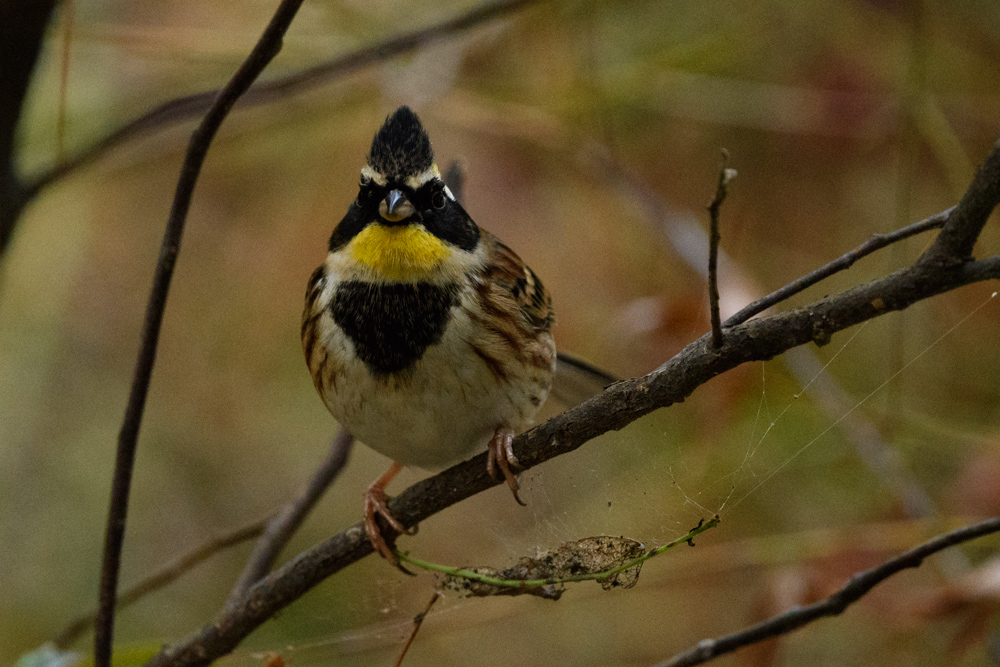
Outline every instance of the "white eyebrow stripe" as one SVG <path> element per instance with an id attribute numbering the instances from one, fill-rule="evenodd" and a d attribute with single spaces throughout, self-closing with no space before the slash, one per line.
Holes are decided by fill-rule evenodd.
<path id="1" fill-rule="evenodd" d="M 457 201 L 456 197 L 454 195 L 450 189 L 446 184 L 444 188 L 444 193 L 453 201 Z"/>
<path id="2" fill-rule="evenodd" d="M 386 177 L 368 165 L 365 165 L 361 171 L 361 176 L 368 178 L 375 183 L 381 186 L 386 186 L 388 181 L 387 181 Z"/>
<path id="3" fill-rule="evenodd" d="M 414 176 L 409 177 L 406 181 L 407 186 L 415 190 L 419 188 L 428 182 L 436 178 L 440 178 L 440 173 L 436 164 L 432 164 L 429 168 Z"/>

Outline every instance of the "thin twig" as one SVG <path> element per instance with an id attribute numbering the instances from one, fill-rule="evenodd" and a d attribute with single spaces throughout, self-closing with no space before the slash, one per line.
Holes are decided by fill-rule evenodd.
<path id="1" fill-rule="evenodd" d="M 286 505 L 268 523 L 230 594 L 226 604 L 227 608 L 237 604 L 249 588 L 269 572 L 281 551 L 286 545 L 305 518 L 339 474 L 347 462 L 354 438 L 347 430 L 341 427 L 334 438 L 327 456 L 319 467 L 302 493 Z"/>
<path id="2" fill-rule="evenodd" d="M 996 141 L 990 154 L 979 168 L 971 186 L 964 194 L 958 206 L 952 210 L 944 227 L 934 243 L 918 260 L 918 265 L 934 265 L 944 267 L 956 265 L 970 260 L 974 246 L 992 210 L 988 202 L 1000 197 L 1000 160 L 996 159 L 1000 151 L 1000 141 Z"/>
<path id="3" fill-rule="evenodd" d="M 719 307 L 719 294 L 717 274 L 718 250 L 720 241 L 719 220 L 719 211 L 728 193 L 728 185 L 737 174 L 735 170 L 726 167 L 729 156 L 728 151 L 722 148 L 722 163 L 719 174 L 716 193 L 707 208 L 710 216 L 709 254 L 708 267 L 708 285 L 713 345 L 717 348 L 723 347 L 723 335 Z"/>
<path id="4" fill-rule="evenodd" d="M 274 514 L 275 513 L 213 538 L 166 564 L 159 570 L 149 575 L 121 593 L 115 602 L 117 611 L 168 585 L 193 568 L 217 553 L 257 537 L 262 533 Z M 94 610 L 70 622 L 52 642 L 59 648 L 66 648 L 94 625 L 98 612 Z"/>
<path id="5" fill-rule="evenodd" d="M 297 72 L 254 85 L 240 101 L 241 108 L 274 102 L 295 94 L 303 93 L 365 67 L 414 50 L 430 43 L 453 36 L 483 23 L 507 16 L 540 0 L 494 0 L 475 7 L 464 13 L 422 29 L 404 33 Z M 219 91 L 210 90 L 174 99 L 160 105 L 109 134 L 78 154 L 36 176 L 25 185 L 25 199 L 32 199 L 42 189 L 72 172 L 93 162 L 113 149 L 135 139 L 197 117 L 209 108 Z"/>
<path id="6" fill-rule="evenodd" d="M 730 327 L 739 324 L 810 287 L 818 282 L 850 267 L 859 259 L 887 246 L 923 232 L 942 227 L 956 207 L 952 207 L 923 220 L 886 234 L 875 234 L 862 244 L 833 261 L 797 279 L 766 296 L 751 303 L 726 320 L 724 327 Z"/>
<path id="7" fill-rule="evenodd" d="M 436 590 L 430 601 L 429 601 L 424 610 L 416 615 L 413 620 L 414 626 L 409 636 L 398 657 L 394 667 L 401 667 L 402 663 L 410 648 L 423 622 L 433 606 L 442 595 L 441 590 Z"/>
<path id="8" fill-rule="evenodd" d="M 118 441 L 101 574 L 98 614 L 95 636 L 95 667 L 110 667 L 117 586 L 137 439 L 156 355 L 156 350 L 167 297 L 187 215 L 200 170 L 215 134 L 236 101 L 248 88 L 280 50 L 283 37 L 303 0 L 282 0 L 275 14 L 250 54 L 216 98 L 208 112 L 191 137 L 168 220 L 146 312 L 141 344 L 125 416 Z"/>
<path id="9" fill-rule="evenodd" d="M 694 647 L 659 664 L 655 667 L 687 667 L 698 665 L 735 650 L 776 636 L 783 635 L 802 627 L 822 617 L 838 615 L 865 595 L 878 584 L 903 570 L 919 567 L 927 557 L 940 551 L 967 541 L 1000 531 L 1000 518 L 992 518 L 936 537 L 880 565 L 853 575 L 845 586 L 825 599 L 803 607 L 797 607 L 739 632 L 717 639 L 703 640 Z"/>
<path id="10" fill-rule="evenodd" d="M 693 342 L 649 375 L 615 383 L 593 398 L 516 437 L 513 449 L 524 471 L 577 448 L 601 434 L 623 428 L 648 413 L 686 399 L 696 389 L 718 375 L 746 362 L 770 359 L 794 347 L 816 340 L 828 340 L 833 333 L 892 311 L 901 310 L 922 300 L 978 281 L 1000 279 L 1000 255 L 956 266 L 913 266 L 797 309 L 750 321 L 727 330 L 727 345 L 716 351 L 707 335 Z M 373 552 L 360 521 L 321 544 L 303 552 L 253 586 L 237 608 L 224 613 L 191 636 L 167 648 L 149 661 L 148 667 L 204 666 L 235 648 L 245 636 L 324 579 Z M 485 453 L 409 487 L 389 503 L 389 511 L 405 526 L 412 526 L 450 506 L 500 483 L 486 473 Z M 992 175 L 982 168 L 970 188 L 980 195 L 963 198 L 960 208 L 967 205 L 987 216 L 1000 198 L 977 182 Z M 986 163 L 1000 165 L 1000 150 L 992 152 Z"/>

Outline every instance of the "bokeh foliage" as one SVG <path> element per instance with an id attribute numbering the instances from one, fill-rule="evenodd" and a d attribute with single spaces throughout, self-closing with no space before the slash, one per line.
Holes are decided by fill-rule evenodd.
<path id="1" fill-rule="evenodd" d="M 723 248 L 739 271 L 722 289 L 742 302 L 796 278 L 866 239 L 951 206 L 1000 130 L 1000 13 L 990 0 L 930 1 L 600 2 L 548 2 L 282 102 L 235 113 L 222 129 L 199 182 L 168 308 L 140 446 L 122 577 L 126 583 L 222 530 L 264 514 L 295 492 L 322 456 L 335 426 L 312 389 L 297 339 L 305 280 L 324 255 L 326 237 L 350 202 L 370 137 L 386 113 L 405 101 L 422 114 L 442 165 L 461 157 L 467 167 L 467 210 L 529 261 L 555 295 L 558 344 L 624 376 L 649 371 L 708 328 L 704 284 L 666 230 L 671 218 L 700 220 L 714 187 L 721 146 L 741 173 L 723 210 Z M 839 584 L 847 575 L 921 539 L 936 526 L 910 523 L 885 480 L 860 458 L 850 433 L 836 426 L 796 456 L 835 420 L 777 361 L 732 372 L 706 385 L 690 399 L 525 475 L 525 511 L 496 489 L 435 518 L 401 546 L 439 563 L 505 566 L 518 557 L 589 535 L 622 534 L 652 544 L 667 542 L 722 507 L 724 521 L 692 550 L 652 561 L 630 592 L 572 589 L 558 604 L 534 599 L 447 601 L 428 619 L 406 664 L 649 664 Z M 133 143 L 46 189 L 27 210 L 0 273 L 0 660 L 8 663 L 94 604 L 113 450 L 128 389 L 146 294 L 190 124 Z M 65 150 L 72 154 L 158 102 L 221 84 L 243 58 L 273 9 L 271 1 L 137 3 L 75 1 Z M 998 306 L 993 302 L 948 336 L 852 413 L 874 426 L 947 518 L 1000 511 Z M 788 638 L 774 657 L 765 650 L 738 655 L 727 664 L 941 664 L 985 665 L 992 609 L 970 630 L 969 613 L 932 614 L 947 564 L 902 577 L 861 607 Z M 255 665 L 254 650 L 286 650 L 296 665 L 389 663 L 435 584 L 430 574 L 408 581 L 372 557 L 326 582 L 250 638 L 231 663 Z M 981 303 L 993 288 L 980 284 L 868 324 L 827 369 L 857 404 Z M 351 2 L 306 3 L 269 75 L 282 74 L 469 8 L 472 4 Z M 221 556 L 122 614 L 117 635 L 121 642 L 170 641 L 212 618 L 248 553 L 245 547 Z M 22 128 L 21 166 L 29 173 L 54 163 L 62 18 L 52 29 Z M 288 551 L 304 548 L 359 518 L 361 491 L 387 462 L 361 447 Z M 916 256 L 926 237 L 868 259 L 796 300 L 801 302 L 887 272 Z M 595 150 L 666 201 L 670 219 L 652 219 L 618 189 Z M 980 255 L 1000 251 L 995 218 L 982 235 Z M 855 332 L 846 332 L 815 354 L 829 361 Z M 974 566 L 993 552 L 986 542 L 964 551 Z M 424 474 L 413 470 L 394 489 Z"/>

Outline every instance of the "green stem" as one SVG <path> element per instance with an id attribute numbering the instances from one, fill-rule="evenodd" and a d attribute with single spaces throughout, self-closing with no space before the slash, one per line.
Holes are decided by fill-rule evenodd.
<path id="1" fill-rule="evenodd" d="M 591 580 L 599 580 L 606 579 L 640 564 L 674 547 L 692 540 L 702 533 L 718 525 L 721 518 L 717 515 L 711 519 L 700 524 L 686 534 L 664 545 L 654 548 L 638 557 L 606 571 L 545 579 L 526 580 L 510 579 L 503 579 L 486 575 L 467 569 L 428 562 L 397 550 L 392 551 L 400 560 L 426 570 L 440 572 L 450 576 L 460 577 L 495 586 L 517 588 L 539 587 Z"/>

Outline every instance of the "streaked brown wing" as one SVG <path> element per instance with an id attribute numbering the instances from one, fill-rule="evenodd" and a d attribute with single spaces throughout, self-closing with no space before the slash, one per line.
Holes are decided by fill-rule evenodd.
<path id="1" fill-rule="evenodd" d="M 518 306 L 522 315 L 537 334 L 550 331 L 555 319 L 551 299 L 544 286 L 532 269 L 526 265 L 516 253 L 497 239 L 492 237 L 488 239 L 495 244 L 490 270 L 493 283 L 507 291 Z"/>

